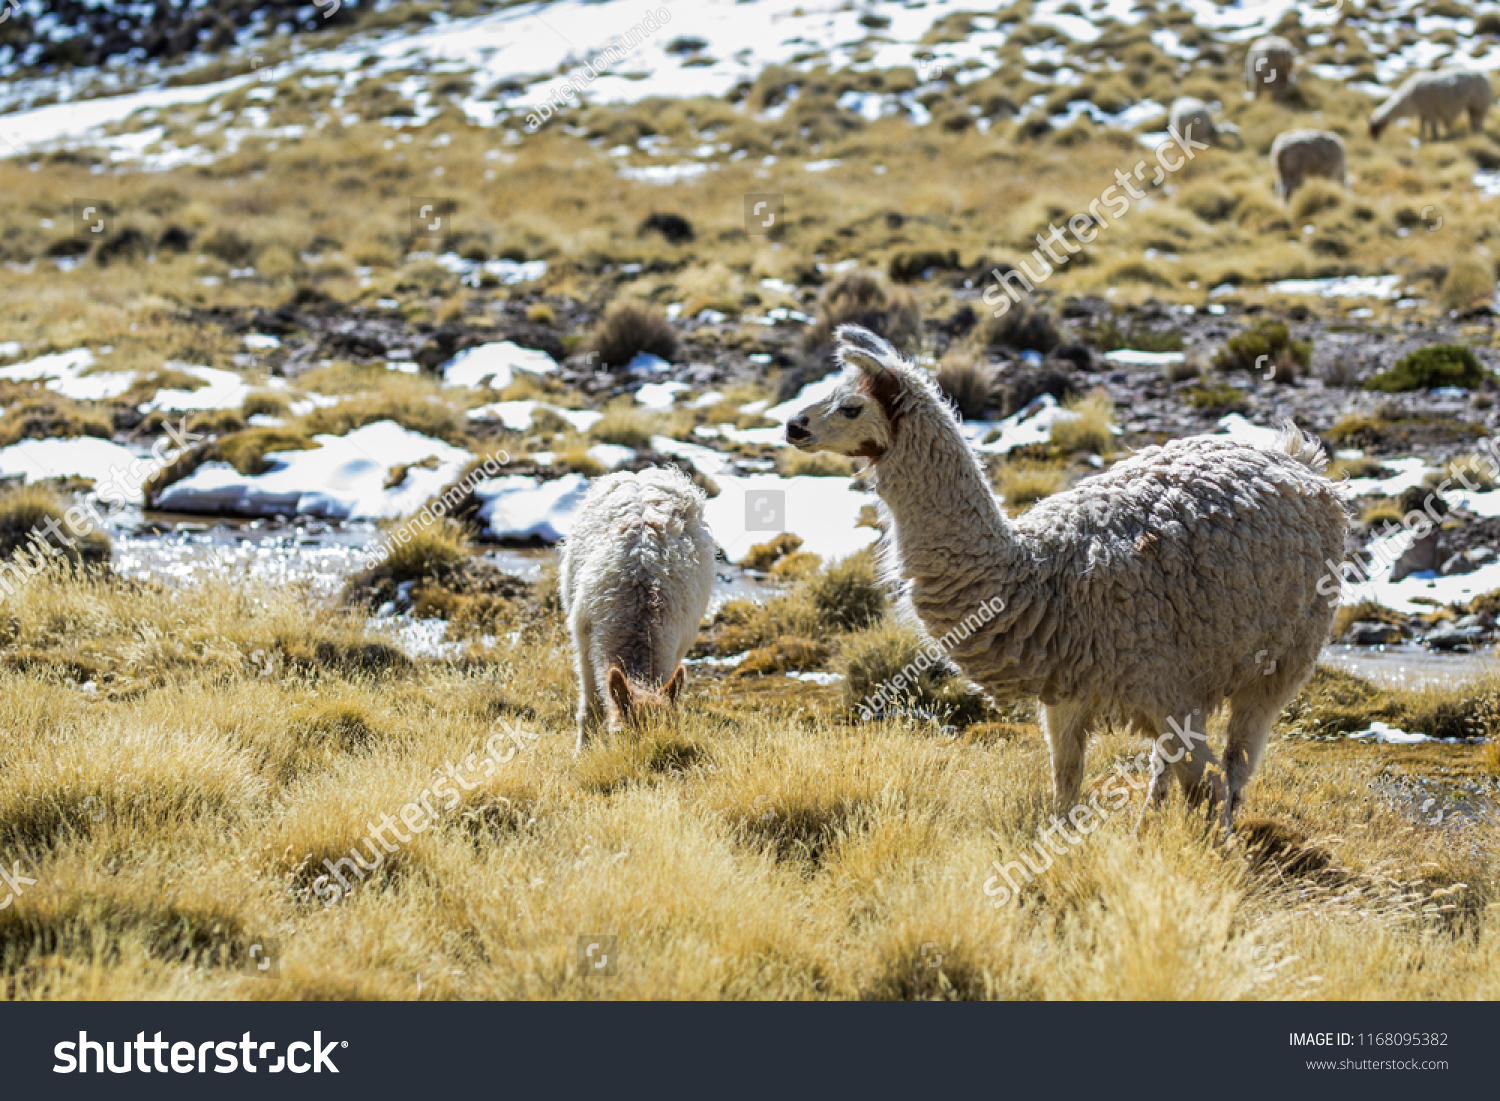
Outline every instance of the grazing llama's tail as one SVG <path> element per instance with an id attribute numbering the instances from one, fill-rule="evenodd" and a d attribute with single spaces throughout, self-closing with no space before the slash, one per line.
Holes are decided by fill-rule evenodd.
<path id="1" fill-rule="evenodd" d="M 1305 433 L 1290 421 L 1284 421 L 1281 426 L 1280 434 L 1275 443 L 1274 448 L 1305 464 L 1317 473 L 1325 473 L 1328 465 L 1327 455 L 1318 439 Z"/>

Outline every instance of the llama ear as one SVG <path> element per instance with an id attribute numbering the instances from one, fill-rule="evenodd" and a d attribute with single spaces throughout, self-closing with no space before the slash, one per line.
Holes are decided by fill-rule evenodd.
<path id="1" fill-rule="evenodd" d="M 619 714 L 623 717 L 630 713 L 632 701 L 631 690 L 621 669 L 617 664 L 612 664 L 609 668 L 606 678 L 607 691 Z"/>
<path id="2" fill-rule="evenodd" d="M 894 377 L 893 366 L 901 362 L 901 358 L 892 345 L 869 330 L 856 325 L 846 324 L 838 327 L 835 334 L 837 340 L 835 355 L 838 362 L 845 365 L 852 365 L 875 377 L 887 375 Z"/>
<path id="3" fill-rule="evenodd" d="M 664 686 L 664 693 L 669 701 L 675 702 L 686 683 L 686 671 L 684 666 L 679 662 L 672 676 Z"/>

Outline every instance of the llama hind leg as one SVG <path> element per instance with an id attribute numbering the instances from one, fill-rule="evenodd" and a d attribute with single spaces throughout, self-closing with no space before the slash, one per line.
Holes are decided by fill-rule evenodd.
<path id="1" fill-rule="evenodd" d="M 1231 697 L 1232 712 L 1225 751 L 1225 765 L 1228 791 L 1223 822 L 1227 831 L 1231 827 L 1233 815 L 1242 800 L 1244 788 L 1260 763 L 1274 723 L 1281 710 L 1303 681 L 1304 675 L 1299 672 L 1286 676 L 1273 676 L 1267 679 L 1270 683 L 1254 686 Z"/>
<path id="2" fill-rule="evenodd" d="M 1088 705 L 1078 701 L 1066 701 L 1061 703 L 1044 705 L 1042 709 L 1044 728 L 1049 745 L 1053 780 L 1054 809 L 1059 813 L 1066 814 L 1077 802 L 1082 784 L 1087 735 L 1094 716 Z"/>

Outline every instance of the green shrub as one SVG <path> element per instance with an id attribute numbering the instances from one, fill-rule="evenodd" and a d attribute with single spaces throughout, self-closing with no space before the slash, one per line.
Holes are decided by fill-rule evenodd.
<path id="1" fill-rule="evenodd" d="M 1471 349 L 1464 345 L 1443 344 L 1419 349 L 1405 355 L 1392 367 L 1374 376 L 1365 383 L 1365 390 L 1388 392 L 1411 391 L 1453 386 L 1474 390 L 1488 375 Z"/>
<path id="2" fill-rule="evenodd" d="M 1265 371 L 1271 364 L 1277 368 L 1275 378 L 1279 381 L 1291 382 L 1295 377 L 1297 369 L 1305 370 L 1310 366 L 1312 347 L 1311 342 L 1291 340 L 1289 327 L 1283 322 L 1261 321 L 1228 340 L 1223 349 L 1214 357 L 1214 365 L 1222 370 Z"/>

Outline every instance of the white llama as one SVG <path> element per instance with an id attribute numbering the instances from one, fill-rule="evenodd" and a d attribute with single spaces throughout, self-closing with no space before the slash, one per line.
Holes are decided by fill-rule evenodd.
<path id="1" fill-rule="evenodd" d="M 578 711 L 578 749 L 582 750 L 603 718 L 611 732 L 674 704 L 685 683 L 684 658 L 692 646 L 710 598 L 715 575 L 715 541 L 703 518 L 704 495 L 676 469 L 659 468 L 605 476 L 592 485 L 563 549 L 559 581 L 560 594 L 574 648 L 580 695 Z"/>
<path id="2" fill-rule="evenodd" d="M 1418 73 L 1407 79 L 1369 118 L 1369 134 L 1377 141 L 1390 122 L 1400 117 L 1419 116 L 1419 137 L 1426 139 L 1430 129 L 1432 140 L 1439 138 L 1439 125 L 1450 132 L 1460 115 L 1467 114 L 1471 135 L 1482 132 L 1484 117 L 1495 100 L 1489 79 L 1484 73 L 1451 68 L 1438 71 Z"/>
<path id="3" fill-rule="evenodd" d="M 802 451 L 826 450 L 871 459 L 892 528 L 889 565 L 905 579 L 913 608 L 931 637 L 944 637 L 975 609 L 999 596 L 1005 610 L 972 635 L 960 632 L 950 657 L 989 693 L 1039 696 L 1051 755 L 1054 799 L 1063 814 L 1078 802 L 1088 732 L 1113 715 L 1158 738 L 1149 802 L 1165 797 L 1172 773 L 1193 799 L 1221 803 L 1226 827 L 1262 754 L 1275 717 L 1308 676 L 1332 623 L 1339 582 L 1327 563 L 1343 559 L 1348 518 L 1336 488 L 1324 475 L 1322 449 L 1290 426 L 1274 449 L 1257 448 L 1223 438 L 1197 437 L 1145 449 L 1072 489 L 1046 499 L 1015 520 L 1007 519 L 950 408 L 926 372 L 903 360 L 888 343 L 862 328 L 841 326 L 837 357 L 849 368 L 835 392 L 788 421 L 787 440 Z M 1203 731 L 1203 722 L 1226 699 L 1232 706 L 1226 753 L 1227 799 L 1214 755 L 1205 743 L 1163 754 L 1162 735 Z"/>

